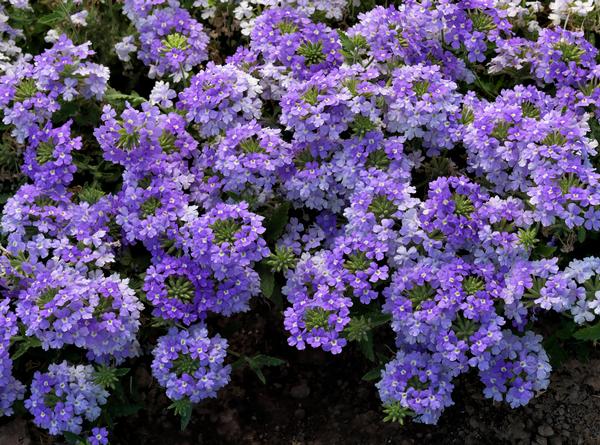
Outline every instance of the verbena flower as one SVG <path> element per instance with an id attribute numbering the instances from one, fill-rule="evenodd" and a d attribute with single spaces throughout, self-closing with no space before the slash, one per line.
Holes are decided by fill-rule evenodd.
<path id="1" fill-rule="evenodd" d="M 14 377 L 12 372 L 13 364 L 9 351 L 11 343 L 11 337 L 16 335 L 18 331 L 17 318 L 10 308 L 10 300 L 7 298 L 0 300 L 0 332 L 2 333 L 0 337 L 0 386 L 3 390 L 0 394 L 0 417 L 5 416 L 9 416 L 13 414 L 13 409 L 12 407 L 14 402 L 23 398 L 25 391 L 25 386 Z"/>
<path id="2" fill-rule="evenodd" d="M 59 110 L 61 101 L 68 102 L 80 97 L 102 99 L 107 86 L 110 71 L 105 67 L 86 60 L 95 53 L 90 48 L 90 42 L 76 46 L 66 35 L 61 35 L 51 48 L 34 57 L 33 63 L 23 59 L 17 62 L 14 68 L 0 77 L 0 108 L 4 115 L 3 122 L 13 127 L 12 134 L 20 143 L 34 134 L 50 120 L 54 112 Z"/>
<path id="3" fill-rule="evenodd" d="M 187 120 L 197 125 L 201 135 L 207 137 L 217 135 L 221 131 L 238 124 L 257 118 L 261 115 L 259 94 L 261 93 L 261 87 L 256 79 L 235 67 L 230 65 L 222 66 L 209 62 L 206 69 L 191 78 L 190 85 L 179 94 L 179 101 L 176 106 L 184 112 Z"/>
<path id="4" fill-rule="evenodd" d="M 149 78 L 171 75 L 175 81 L 183 79 L 191 69 L 207 59 L 207 53 L 206 49 L 209 39 L 204 31 L 203 26 L 192 17 L 187 10 L 179 7 L 169 7 L 157 9 L 140 23 L 138 30 L 140 35 L 140 47 L 137 55 L 139 59 L 150 67 Z"/>
<path id="5" fill-rule="evenodd" d="M 59 364 L 50 364 L 47 372 L 36 371 L 30 387 L 31 394 L 29 398 L 25 400 L 25 406 L 34 417 L 34 423 L 38 426 L 47 430 L 52 435 L 58 435 L 64 432 L 79 434 L 82 430 L 83 421 L 95 421 L 101 415 L 101 406 L 105 404 L 109 393 L 93 381 L 94 375 L 94 368 L 90 365 L 71 365 L 64 361 Z"/>
<path id="6" fill-rule="evenodd" d="M 224 364 L 227 351 L 227 341 L 219 336 L 209 337 L 206 327 L 202 324 L 196 324 L 182 331 L 172 327 L 167 334 L 159 338 L 156 347 L 153 351 L 152 373 L 161 386 L 165 388 L 167 397 L 174 401 L 185 399 L 195 403 L 207 398 L 215 397 L 218 390 L 228 383 L 231 367 Z"/>
<path id="7" fill-rule="evenodd" d="M 128 282 L 120 280 L 117 276 L 105 277 L 98 274 L 89 279 L 79 272 L 64 265 L 51 263 L 37 271 L 35 279 L 19 293 L 16 303 L 16 314 L 25 326 L 25 335 L 38 337 L 44 349 L 57 349 L 67 345 L 73 345 L 83 348 L 89 358 L 101 362 L 110 358 L 119 361 L 138 354 L 137 332 L 140 325 L 139 319 L 142 306 L 132 290 L 128 286 Z"/>
<path id="8" fill-rule="evenodd" d="M 72 138 L 71 133 L 72 120 L 57 128 L 47 127 L 35 134 L 31 135 L 29 147 L 24 156 L 23 170 L 36 184 L 43 188 L 52 188 L 56 186 L 67 186 L 71 183 L 76 167 L 73 162 L 72 150 L 80 150 L 82 146 L 81 137 Z"/>

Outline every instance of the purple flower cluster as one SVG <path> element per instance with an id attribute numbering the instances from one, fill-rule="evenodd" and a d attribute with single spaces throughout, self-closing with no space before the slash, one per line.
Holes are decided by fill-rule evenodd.
<path id="1" fill-rule="evenodd" d="M 62 102 L 69 102 L 81 97 L 87 99 L 101 99 L 106 89 L 109 76 L 108 68 L 85 60 L 94 54 L 90 47 L 90 42 L 80 45 L 75 45 L 65 35 L 61 35 L 51 48 L 34 57 L 32 62 L 22 57 L 12 68 L 0 77 L 0 110 L 3 115 L 3 123 L 12 126 L 12 134 L 20 143 L 33 136 L 50 121 L 53 113 L 59 110 Z"/>
<path id="2" fill-rule="evenodd" d="M 592 322 L 600 312 L 600 258 L 596 257 L 588 257 L 582 260 L 572 260 L 564 272 L 564 279 L 570 282 L 569 288 L 576 301 L 570 307 L 575 322 L 582 324 L 586 322 Z"/>
<path id="3" fill-rule="evenodd" d="M 393 72 L 391 90 L 386 96 L 389 106 L 386 117 L 387 130 L 393 133 L 401 133 L 408 140 L 418 137 L 428 149 L 428 155 L 438 153 L 440 148 L 450 148 L 461 139 L 461 127 L 459 123 L 460 95 L 456 92 L 457 86 L 453 81 L 444 78 L 437 66 L 427 66 L 419 64 L 400 68 Z"/>
<path id="4" fill-rule="evenodd" d="M 207 59 L 207 53 L 206 49 L 209 39 L 203 30 L 203 26 L 192 17 L 187 10 L 177 7 L 169 7 L 162 9 L 156 9 L 153 13 L 137 24 L 140 42 L 140 48 L 137 55 L 141 61 L 150 67 L 149 78 L 161 77 L 168 75 L 172 75 L 175 81 L 183 79 L 191 69 Z"/>
<path id="5" fill-rule="evenodd" d="M 173 328 L 158 340 L 157 345 L 153 353 L 152 373 L 161 386 L 165 388 L 167 397 L 175 401 L 183 399 L 196 403 L 203 399 L 215 397 L 218 390 L 228 383 L 231 367 L 224 364 L 227 348 L 227 342 L 218 335 L 209 338 L 207 328 L 202 324 L 196 324 L 184 330 Z"/>
<path id="6" fill-rule="evenodd" d="M 16 315 L 10 310 L 9 303 L 9 299 L 2 299 L 0 303 L 0 387 L 2 390 L 0 393 L 0 417 L 13 414 L 12 406 L 15 401 L 23 398 L 25 390 L 24 385 L 15 378 L 12 373 L 13 362 L 9 353 L 11 337 L 17 334 L 18 330 Z"/>
<path id="7" fill-rule="evenodd" d="M 339 264 L 333 261 L 333 253 L 325 251 L 303 259 L 298 264 L 293 273 L 288 276 L 288 281 L 283 290 L 292 306 L 286 309 L 284 325 L 290 334 L 287 343 L 300 349 L 304 349 L 307 343 L 313 347 L 320 347 L 335 354 L 340 353 L 347 341 L 340 335 L 350 320 L 349 314 L 352 300 L 344 295 L 345 284 L 342 277 L 342 269 Z"/>
<path id="8" fill-rule="evenodd" d="M 251 36 L 250 50 L 266 64 L 292 71 L 294 75 L 305 78 L 322 70 L 326 71 L 341 64 L 340 44 L 336 32 L 322 23 L 313 23 L 304 14 L 289 8 L 274 8 L 266 10 L 256 21 Z"/>
<path id="9" fill-rule="evenodd" d="M 382 374 L 382 380 L 377 384 L 383 404 L 400 403 L 401 407 L 418 414 L 416 420 L 425 423 L 436 423 L 443 409 L 453 404 L 451 394 L 453 389 L 452 376 L 444 367 L 434 363 L 430 355 L 420 352 L 398 352 L 395 358 L 387 364 Z"/>
<path id="10" fill-rule="evenodd" d="M 34 422 L 37 426 L 47 429 L 51 435 L 58 435 L 64 432 L 79 434 L 82 430 L 82 425 L 85 420 L 90 421 L 96 420 L 101 415 L 101 406 L 105 404 L 109 393 L 93 381 L 94 371 L 93 367 L 89 365 L 70 365 L 66 361 L 59 364 L 50 364 L 46 373 L 36 372 L 30 387 L 31 394 L 29 398 L 25 400 L 25 406 L 34 417 Z"/>
<path id="11" fill-rule="evenodd" d="M 472 122 L 465 129 L 464 143 L 469 157 L 469 167 L 492 183 L 497 192 L 524 192 L 533 210 L 526 216 L 534 221 L 541 221 L 546 227 L 559 221 L 569 228 L 583 226 L 590 230 L 598 230 L 600 197 L 599 176 L 590 159 L 596 154 L 597 142 L 587 136 L 589 129 L 588 116 L 566 106 L 565 101 L 559 97 L 554 98 L 533 87 L 517 87 L 512 90 L 506 90 L 492 103 L 482 100 L 471 103 Z"/>
<path id="12" fill-rule="evenodd" d="M 237 124 L 260 117 L 261 113 L 259 96 L 262 91 L 257 79 L 231 65 L 219 65 L 209 62 L 205 69 L 191 78 L 190 85 L 179 94 L 179 100 L 177 107 L 185 113 L 186 119 L 196 125 L 201 136 L 208 137 L 216 135 L 220 132 Z"/>
<path id="13" fill-rule="evenodd" d="M 136 335 L 140 324 L 139 319 L 142 306 L 132 290 L 127 286 L 128 282 L 120 279 L 115 275 L 108 277 L 98 274 L 87 278 L 75 270 L 59 264 L 55 265 L 50 264 L 39 270 L 29 286 L 21 291 L 17 298 L 16 314 L 26 327 L 26 336 L 36 336 L 41 342 L 43 347 L 57 349 L 69 344 L 75 345 L 88 351 L 88 358 L 103 362 L 109 359 L 120 361 L 127 357 L 137 355 L 138 345 Z"/>
<path id="14" fill-rule="evenodd" d="M 220 187 L 223 192 L 230 193 L 240 196 L 251 195 L 258 202 L 265 202 L 274 196 L 274 187 L 285 178 L 291 167 L 291 148 L 289 143 L 282 139 L 280 130 L 262 127 L 255 121 L 245 124 L 241 124 L 228 130 L 223 138 L 214 149 L 214 156 L 212 157 L 214 173 L 220 178 Z"/>
<path id="15" fill-rule="evenodd" d="M 30 137 L 30 143 L 24 157 L 23 170 L 36 185 L 43 189 L 59 185 L 68 186 L 72 181 L 76 168 L 73 162 L 72 151 L 81 149 L 82 144 L 81 137 L 71 138 L 71 128 L 72 122 L 68 121 L 65 125 L 55 128 L 45 128 Z"/>

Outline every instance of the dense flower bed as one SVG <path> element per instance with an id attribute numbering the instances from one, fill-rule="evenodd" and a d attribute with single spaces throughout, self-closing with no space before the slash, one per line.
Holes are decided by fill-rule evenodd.
<path id="1" fill-rule="evenodd" d="M 19 165 L 2 212 L 3 245 L 0 260 L 0 416 L 24 409 L 49 433 L 92 444 L 106 444 L 122 378 L 144 359 L 185 425 L 194 404 L 213 396 L 230 380 L 232 364 L 246 363 L 264 379 L 259 368 L 281 362 L 265 355 L 240 356 L 216 330 L 216 321 L 252 309 L 256 298 L 273 299 L 291 348 L 320 348 L 334 355 L 357 346 L 374 369 L 386 420 L 434 423 L 452 402 L 453 385 L 462 373 L 481 383 L 485 397 L 517 407 L 527 403 L 549 384 L 550 362 L 542 335 L 548 312 L 558 313 L 578 340 L 600 339 L 600 260 L 591 248 L 600 228 L 600 189 L 597 152 L 600 109 L 600 69 L 595 41 L 600 11 L 593 1 L 539 3 L 508 0 L 411 0 L 391 3 L 306 0 L 129 0 L 114 2 L 8 0 L 0 3 L 0 109 L 3 125 L 1 163 Z M 280 309 L 275 299 L 280 293 L 287 299 Z M 23 365 L 32 354 L 38 365 Z"/>

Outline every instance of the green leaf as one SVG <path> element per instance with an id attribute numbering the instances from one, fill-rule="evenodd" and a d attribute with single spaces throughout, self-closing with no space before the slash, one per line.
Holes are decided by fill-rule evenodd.
<path id="1" fill-rule="evenodd" d="M 266 379 L 263 373 L 261 368 L 250 365 L 250 367 L 252 370 L 256 375 L 260 381 L 264 384 L 266 384 Z"/>
<path id="2" fill-rule="evenodd" d="M 583 243 L 585 241 L 586 237 L 586 233 L 587 233 L 584 227 L 580 227 L 578 230 L 577 237 L 579 243 Z"/>
<path id="3" fill-rule="evenodd" d="M 269 367 L 285 365 L 288 361 L 279 358 L 266 355 L 262 354 L 258 354 L 252 358 L 252 361 L 260 366 L 271 366 Z"/>
<path id="4" fill-rule="evenodd" d="M 76 101 L 71 101 L 62 103 L 60 108 L 53 116 L 53 122 L 59 124 L 63 123 L 72 118 L 78 115 L 80 108 Z"/>
<path id="5" fill-rule="evenodd" d="M 262 271 L 260 274 L 260 284 L 261 290 L 264 296 L 270 300 L 273 295 L 275 285 L 275 281 L 274 274 L 269 271 Z"/>
<path id="6" fill-rule="evenodd" d="M 559 339 L 563 340 L 567 340 L 572 338 L 574 333 L 578 326 L 573 320 L 568 318 L 564 317 L 561 322 L 560 327 L 551 334 Z"/>
<path id="7" fill-rule="evenodd" d="M 600 323 L 596 324 L 579 330 L 574 333 L 573 337 L 579 340 L 595 341 L 600 339 Z"/>
<path id="8" fill-rule="evenodd" d="M 385 313 L 380 312 L 369 316 L 369 323 L 371 328 L 373 328 L 386 324 L 391 321 L 392 317 L 391 314 Z"/>
<path id="9" fill-rule="evenodd" d="M 124 404 L 120 403 L 110 407 L 110 413 L 112 417 L 125 417 L 134 415 L 141 410 L 143 406 L 139 404 Z"/>
<path id="10" fill-rule="evenodd" d="M 127 374 L 130 370 L 130 368 L 117 368 L 119 369 L 115 369 L 114 374 L 119 377 L 121 377 Z"/>
<path id="11" fill-rule="evenodd" d="M 550 359 L 550 363 L 553 367 L 557 367 L 561 364 L 568 358 L 568 354 L 563 346 L 556 337 L 548 337 L 543 343 L 544 348 L 548 354 Z"/>
<path id="12" fill-rule="evenodd" d="M 136 92 L 132 92 L 132 94 L 126 94 L 118 91 L 110 87 L 104 97 L 104 100 L 108 103 L 115 106 L 120 106 L 124 102 L 129 102 L 133 107 L 140 105 L 147 100 L 143 97 L 139 96 Z"/>
<path id="13" fill-rule="evenodd" d="M 284 202 L 278 206 L 274 209 L 271 215 L 267 220 L 265 224 L 266 231 L 265 238 L 269 241 L 274 241 L 278 240 L 281 236 L 288 222 L 288 214 L 290 207 L 289 202 Z"/>
<path id="14" fill-rule="evenodd" d="M 361 379 L 364 381 L 373 381 L 381 378 L 381 373 L 384 367 L 383 366 L 379 366 L 379 367 L 374 368 L 369 371 L 363 375 Z"/>
<path id="15" fill-rule="evenodd" d="M 82 437 L 78 435 L 71 432 L 66 431 L 62 433 L 64 437 L 69 444 L 87 444 L 87 441 Z"/>
<path id="16" fill-rule="evenodd" d="M 58 23 L 65 18 L 65 14 L 62 10 L 58 10 L 53 12 L 49 14 L 43 16 L 38 19 L 36 23 L 49 26 L 52 26 Z"/>
<path id="17" fill-rule="evenodd" d="M 279 366 L 283 365 L 287 363 L 286 361 L 278 358 L 262 354 L 259 354 L 253 357 L 244 356 L 244 359 L 248 365 L 251 370 L 255 373 L 260 381 L 264 384 L 266 384 L 266 379 L 262 371 L 262 367 L 270 367 Z"/>
<path id="18" fill-rule="evenodd" d="M 538 257 L 544 258 L 548 258 L 552 256 L 557 249 L 557 247 L 556 246 L 544 245 L 539 245 L 534 249 L 533 253 Z"/>
<path id="19" fill-rule="evenodd" d="M 31 336 L 23 337 L 22 343 L 19 346 L 15 352 L 11 357 L 13 361 L 16 360 L 22 356 L 31 348 L 41 347 L 41 341 L 36 337 Z"/>
<path id="20" fill-rule="evenodd" d="M 114 389 L 116 385 L 119 381 L 119 377 L 121 377 L 125 375 L 129 372 L 130 368 L 111 368 L 107 366 L 101 365 L 96 369 L 94 377 L 95 383 L 101 386 L 106 389 Z"/>
<path id="21" fill-rule="evenodd" d="M 368 332 L 365 339 L 358 341 L 359 348 L 362 354 L 370 361 L 375 362 L 374 345 L 372 332 Z"/>
<path id="22" fill-rule="evenodd" d="M 184 431 L 190 422 L 193 410 L 193 404 L 187 399 L 183 399 L 175 401 L 169 406 L 169 409 L 173 409 L 176 415 L 180 416 L 181 424 L 181 431 Z"/>

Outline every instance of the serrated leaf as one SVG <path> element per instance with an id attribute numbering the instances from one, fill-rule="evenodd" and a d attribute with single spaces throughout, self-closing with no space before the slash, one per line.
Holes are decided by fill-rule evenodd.
<path id="1" fill-rule="evenodd" d="M 48 26 L 52 26 L 65 18 L 64 12 L 60 10 L 58 10 L 43 16 L 37 19 L 37 24 L 47 25 Z"/>
<path id="2" fill-rule="evenodd" d="M 372 332 L 368 332 L 365 339 L 358 341 L 359 348 L 362 354 L 370 361 L 375 362 L 374 345 Z"/>
<path id="3" fill-rule="evenodd" d="M 578 230 L 577 237 L 579 243 L 583 243 L 585 241 L 587 232 L 584 227 L 580 227 Z"/>
<path id="4" fill-rule="evenodd" d="M 262 354 L 258 354 L 252 358 L 252 361 L 260 366 L 271 366 L 269 367 L 285 365 L 287 361 L 279 358 L 266 355 Z"/>
<path id="5" fill-rule="evenodd" d="M 260 273 L 260 285 L 263 295 L 267 298 L 271 299 L 272 298 L 275 285 L 275 279 L 274 274 L 270 271 L 264 271 Z"/>
<path id="6" fill-rule="evenodd" d="M 176 415 L 180 416 L 180 421 L 181 431 L 184 431 L 190 422 L 193 410 L 193 404 L 187 399 L 182 399 L 173 402 L 169 407 L 169 409 L 173 409 Z"/>
<path id="7" fill-rule="evenodd" d="M 11 357 L 13 361 L 16 360 L 25 354 L 30 348 L 41 347 L 41 341 L 36 337 L 24 337 L 24 339 L 15 352 Z"/>
<path id="8" fill-rule="evenodd" d="M 373 328 L 386 324 L 391 321 L 392 317 L 391 314 L 385 313 L 375 313 L 377 314 L 370 315 L 369 318 L 369 324 L 371 328 Z"/>
<path id="9" fill-rule="evenodd" d="M 121 377 L 127 374 L 130 370 L 130 368 L 118 368 L 117 370 L 116 368 L 114 372 L 116 376 Z"/>
<path id="10" fill-rule="evenodd" d="M 364 381 L 371 381 L 379 379 L 381 377 L 381 373 L 383 369 L 383 366 L 379 366 L 381 367 L 374 368 L 369 371 L 363 375 L 361 379 Z"/>
<path id="11" fill-rule="evenodd" d="M 596 324 L 579 330 L 574 333 L 573 337 L 579 340 L 584 340 L 589 341 L 600 340 L 600 323 Z"/>
<path id="12" fill-rule="evenodd" d="M 65 431 L 62 433 L 64 437 L 69 444 L 83 444 L 87 443 L 85 439 L 82 437 L 78 435 L 68 431 Z"/>
<path id="13" fill-rule="evenodd" d="M 260 381 L 264 384 L 266 384 L 266 379 L 262 370 L 263 367 L 269 367 L 280 366 L 288 362 L 278 358 L 262 354 L 257 355 L 252 357 L 245 356 L 244 359 L 248 365 L 250 369 L 254 372 Z"/>
<path id="14" fill-rule="evenodd" d="M 538 245 L 534 250 L 534 254 L 540 257 L 544 258 L 548 258 L 552 256 L 557 249 L 557 247 L 556 246 L 544 245 Z"/>
<path id="15" fill-rule="evenodd" d="M 250 367 L 260 381 L 264 384 L 266 384 L 266 379 L 260 367 L 257 367 L 250 365 Z"/>
<path id="16" fill-rule="evenodd" d="M 288 222 L 288 214 L 290 206 L 289 202 L 284 202 L 278 206 L 274 209 L 271 215 L 267 220 L 265 224 L 265 238 L 270 241 L 275 241 L 279 239 L 283 233 Z"/>
<path id="17" fill-rule="evenodd" d="M 146 101 L 146 99 L 134 92 L 131 94 L 126 94 L 116 90 L 110 87 L 104 97 L 104 100 L 108 103 L 112 105 L 120 105 L 119 101 L 120 102 L 129 102 L 133 107 L 137 106 Z"/>

